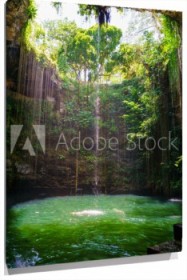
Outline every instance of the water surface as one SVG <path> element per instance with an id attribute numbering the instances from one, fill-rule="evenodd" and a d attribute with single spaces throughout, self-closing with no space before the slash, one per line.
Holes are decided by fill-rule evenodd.
<path id="1" fill-rule="evenodd" d="M 9 210 L 7 217 L 7 261 L 8 267 L 21 267 L 37 265 L 51 264 L 90 260 L 94 260 L 146 254 L 147 247 L 156 244 L 173 239 L 173 224 L 181 221 L 181 203 L 178 201 L 162 201 L 154 198 L 131 195 L 118 195 L 114 196 L 106 195 L 95 196 L 59 197 L 33 201 L 16 205 Z"/>

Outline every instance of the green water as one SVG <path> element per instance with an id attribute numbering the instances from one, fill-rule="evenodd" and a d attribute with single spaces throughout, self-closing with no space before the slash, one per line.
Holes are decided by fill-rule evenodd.
<path id="1" fill-rule="evenodd" d="M 7 216 L 7 261 L 8 267 L 20 267 L 36 265 L 51 264 L 90 260 L 94 260 L 146 254 L 147 247 L 162 242 L 173 239 L 173 230 L 172 225 L 181 221 L 181 202 L 161 201 L 153 198 L 130 195 L 120 195 L 116 196 L 102 195 L 101 196 L 61 197 L 39 200 L 35 200 L 30 202 L 19 204 L 10 209 Z"/>

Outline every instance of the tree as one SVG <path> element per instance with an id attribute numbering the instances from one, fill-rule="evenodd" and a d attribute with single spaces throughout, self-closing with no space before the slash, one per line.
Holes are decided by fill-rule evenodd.
<path id="1" fill-rule="evenodd" d="M 95 49 L 98 57 L 96 62 L 99 64 L 99 75 L 105 74 L 104 73 L 104 69 L 106 64 L 110 59 L 113 53 L 116 49 L 120 42 L 120 40 L 122 36 L 122 31 L 118 28 L 114 26 L 110 26 L 102 25 L 100 28 L 98 25 L 94 25 L 94 26 L 90 28 L 87 30 L 87 34 L 92 37 L 92 39 L 91 43 Z"/>
<path id="2" fill-rule="evenodd" d="M 78 28 L 75 28 L 73 33 L 69 35 L 61 45 L 59 52 L 58 60 L 58 64 L 60 71 L 67 72 L 74 73 L 74 76 L 80 80 L 81 73 L 85 72 L 84 73 L 84 81 L 88 80 L 88 73 L 92 73 L 92 80 L 96 79 L 98 72 L 98 64 L 99 66 L 99 75 L 104 75 L 105 65 L 107 61 L 108 61 L 118 45 L 119 45 L 122 34 L 121 30 L 113 26 L 100 26 L 96 25 L 86 30 Z"/>
<path id="3" fill-rule="evenodd" d="M 93 46 L 91 44 L 92 38 L 82 29 L 78 29 L 74 37 L 75 38 L 72 38 L 67 45 L 66 51 L 63 46 L 60 52 L 60 57 L 58 58 L 66 57 L 66 62 L 69 66 L 75 73 L 79 81 L 82 70 L 84 73 L 84 80 L 86 83 L 87 75 L 87 71 L 92 68 L 94 67 L 95 50 Z"/>

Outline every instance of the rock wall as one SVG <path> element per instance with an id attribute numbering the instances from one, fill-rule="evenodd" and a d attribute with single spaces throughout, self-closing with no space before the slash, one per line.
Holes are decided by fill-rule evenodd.
<path id="1" fill-rule="evenodd" d="M 55 108 L 60 111 L 61 109 L 60 95 L 62 91 L 61 88 L 61 82 L 59 79 L 55 69 L 52 67 L 44 67 L 36 58 L 35 53 L 28 53 L 21 45 L 21 32 L 28 19 L 27 10 L 29 6 L 29 0 L 8 0 L 6 4 L 6 43 L 7 47 L 6 58 L 7 71 L 6 72 L 7 90 L 14 91 L 26 96 L 34 98 L 43 99 L 47 99 L 55 103 Z"/>
<path id="2" fill-rule="evenodd" d="M 18 75 L 19 62 L 20 52 L 20 43 L 21 31 L 25 23 L 27 22 L 28 18 L 26 11 L 29 5 L 29 0 L 8 0 L 6 3 L 6 58 L 6 77 L 7 89 L 15 91 L 17 91 Z"/>
<path id="3" fill-rule="evenodd" d="M 47 99 L 50 101 L 55 102 L 56 109 L 60 111 L 60 94 L 63 93 L 61 86 L 62 81 L 59 79 L 55 68 L 51 67 L 45 67 L 38 61 L 33 53 L 29 53 L 22 48 L 21 47 L 20 54 L 19 65 L 18 82 L 17 91 L 21 94 L 25 96 L 40 99 Z"/>
<path id="4" fill-rule="evenodd" d="M 6 40 L 11 44 L 15 45 L 19 45 L 20 44 L 20 40 L 21 30 L 28 19 L 28 14 L 27 16 L 26 9 L 28 8 L 29 4 L 29 0 L 8 0 L 6 3 Z"/>

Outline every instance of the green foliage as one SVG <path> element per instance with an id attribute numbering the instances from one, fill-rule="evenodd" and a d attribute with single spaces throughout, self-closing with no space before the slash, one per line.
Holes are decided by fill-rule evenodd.
<path id="1" fill-rule="evenodd" d="M 77 77 L 79 77 L 79 73 L 84 70 L 92 67 L 93 62 L 91 59 L 94 54 L 95 51 L 91 43 L 92 38 L 88 35 L 86 33 L 84 30 L 78 29 L 80 30 L 77 30 L 76 34 L 73 39 L 72 37 L 69 43 L 66 47 L 66 50 L 63 46 L 59 54 L 59 68 L 62 70 L 65 65 L 65 67 L 66 71 L 68 66 L 76 73 Z"/>
<path id="2" fill-rule="evenodd" d="M 182 156 L 179 156 L 176 161 L 175 164 L 176 167 L 178 168 L 182 163 Z"/>
<path id="3" fill-rule="evenodd" d="M 79 12 L 82 16 L 84 15 L 89 16 L 93 15 L 97 16 L 98 12 L 98 6 L 94 5 L 92 5 L 80 4 L 79 7 Z"/>
<path id="4" fill-rule="evenodd" d="M 164 54 L 168 59 L 168 66 L 170 85 L 171 89 L 173 93 L 180 91 L 180 63 L 178 53 L 180 52 L 181 45 L 182 43 L 181 39 L 180 28 L 177 22 L 173 20 L 169 17 L 165 15 L 162 15 L 161 19 L 162 25 L 162 32 L 164 36 L 163 39 L 162 46 Z"/>
<path id="5" fill-rule="evenodd" d="M 29 0 L 29 5 L 27 9 L 26 10 L 27 16 L 28 14 L 28 19 L 32 20 L 36 17 L 37 13 L 37 10 L 34 0 Z"/>
<path id="6" fill-rule="evenodd" d="M 120 42 L 120 40 L 122 36 L 122 31 L 118 28 L 114 26 L 108 25 L 110 26 L 102 25 L 100 28 L 98 25 L 94 25 L 94 26 L 89 29 L 88 29 L 87 33 L 92 37 L 92 43 L 98 55 L 99 61 L 97 61 L 101 64 L 101 68 L 104 67 L 106 62 L 111 56 L 116 49 Z"/>
<path id="7" fill-rule="evenodd" d="M 174 20 L 172 20 L 169 16 L 163 15 L 161 15 L 162 31 L 163 35 L 164 33 L 163 44 L 163 48 L 166 53 L 170 54 L 173 50 L 173 49 L 177 49 L 180 45 L 181 43 L 181 39 L 179 33 L 179 28 L 178 23 Z"/>
<path id="8" fill-rule="evenodd" d="M 58 68 L 60 72 L 64 74 L 64 76 L 69 77 L 74 77 L 80 79 L 79 75 L 81 71 L 85 71 L 87 68 L 91 68 L 93 63 L 91 59 L 94 53 L 94 50 L 90 43 L 92 38 L 88 35 L 87 35 L 85 30 L 78 28 L 74 22 L 66 22 L 62 23 L 60 21 L 56 22 L 46 23 L 51 25 L 51 27 L 47 29 L 49 30 L 48 34 L 49 38 L 54 38 L 60 45 L 58 52 L 57 58 Z M 54 33 L 54 29 L 57 31 Z M 52 30 L 52 33 L 49 31 Z M 56 34 L 55 36 L 52 34 Z"/>
<path id="9" fill-rule="evenodd" d="M 92 5 L 80 4 L 79 7 L 79 12 L 82 16 L 86 16 L 87 21 L 90 16 L 95 16 L 100 24 L 101 25 L 103 25 L 109 23 L 110 19 L 110 9 L 107 8 L 109 7 L 97 5 Z M 104 20 L 101 16 L 101 13 L 104 11 L 106 11 L 105 17 Z M 123 10 L 123 8 L 119 7 L 115 8 L 120 12 L 124 11 Z"/>
<path id="10" fill-rule="evenodd" d="M 28 52 L 32 52 L 34 53 L 37 60 L 41 62 L 44 66 L 51 65 L 55 66 L 56 62 L 56 58 L 57 54 L 55 53 L 56 49 L 51 47 L 51 52 L 49 52 L 49 46 L 48 42 L 46 38 L 46 34 L 45 30 L 41 25 L 34 21 L 30 20 L 28 20 L 28 21 L 25 25 L 22 31 L 22 43 Z"/>
<path id="11" fill-rule="evenodd" d="M 108 73 L 110 73 L 118 71 L 122 72 L 124 78 L 128 78 L 133 77 L 133 76 L 138 74 L 137 71 L 138 69 L 137 64 L 138 66 L 137 62 L 139 59 L 140 52 L 139 49 L 141 47 L 134 45 L 130 45 L 126 43 L 122 43 L 120 46 L 119 50 L 115 52 L 111 55 L 111 59 L 107 62 L 106 68 Z"/>
<path id="12" fill-rule="evenodd" d="M 113 26 L 100 26 L 96 25 L 86 30 L 78 28 L 72 24 L 70 25 L 62 26 L 60 27 L 61 31 L 60 35 L 59 35 L 63 42 L 63 43 L 59 51 L 58 60 L 58 64 L 59 70 L 68 76 L 69 71 L 69 76 L 73 76 L 79 80 L 81 72 L 85 72 L 85 79 L 88 74 L 88 72 L 92 73 L 92 80 L 96 79 L 98 72 L 97 66 L 100 62 L 100 74 L 104 74 L 105 65 L 107 61 L 115 50 L 120 41 L 122 34 L 121 30 Z M 68 27 L 70 31 L 67 35 Z"/>
<path id="13" fill-rule="evenodd" d="M 64 121 L 65 122 L 70 124 L 70 126 L 79 129 L 83 129 L 91 127 L 93 127 L 94 120 L 93 113 L 92 111 L 88 111 L 84 108 L 81 110 L 79 106 L 78 108 L 75 100 L 73 102 L 71 101 L 66 103 L 66 108 L 68 112 L 69 113 L 65 116 Z"/>
<path id="14" fill-rule="evenodd" d="M 122 31 L 114 26 L 97 24 L 87 29 L 79 28 L 75 22 L 66 21 L 47 21 L 41 26 L 33 20 L 35 11 L 32 4 L 29 9 L 29 19 L 23 31 L 23 41 L 28 51 L 34 52 L 38 60 L 46 66 L 50 63 L 58 69 L 59 75 L 63 80 L 63 89 L 66 89 L 63 98 L 64 108 L 63 113 L 55 112 L 48 102 L 37 103 L 25 98 L 17 98 L 15 108 L 13 105 L 15 100 L 11 98 L 8 102 L 8 124 L 13 121 L 12 117 L 16 114 L 16 120 L 19 124 L 23 119 L 22 111 L 23 105 L 27 113 L 27 117 L 23 120 L 28 130 L 34 120 L 39 119 L 47 125 L 50 134 L 49 139 L 54 140 L 51 135 L 57 136 L 61 131 L 67 133 L 67 141 L 81 133 L 82 137 L 95 137 L 95 99 L 99 96 L 99 119 L 98 123 L 100 136 L 106 139 L 117 137 L 119 141 L 119 146 L 115 152 L 107 150 L 100 152 L 98 162 L 103 177 L 101 176 L 102 183 L 108 191 L 118 189 L 125 190 L 126 186 L 134 184 L 143 187 L 150 187 L 152 191 L 169 194 L 169 190 L 176 193 L 181 191 L 181 128 L 179 124 L 174 126 L 172 116 L 174 116 L 174 122 L 177 123 L 173 106 L 171 100 L 179 91 L 180 81 L 180 74 L 178 52 L 181 42 L 177 23 L 165 16 L 159 16 L 161 24 L 161 33 L 158 39 L 153 32 L 144 31 L 139 42 L 132 44 L 125 42 L 121 43 Z M 150 136 L 156 139 L 164 136 L 169 131 L 173 132 L 173 137 L 178 136 L 179 151 L 168 151 L 166 155 L 163 151 L 136 151 L 130 155 L 124 153 L 128 143 L 123 140 L 128 133 L 130 141 L 138 141 L 141 137 L 141 144 L 144 144 L 145 138 Z M 69 161 L 74 166 L 75 157 L 79 159 L 81 176 L 84 177 L 85 167 L 89 163 L 89 172 L 93 172 L 96 156 L 94 151 L 85 151 L 81 148 L 78 155 L 71 149 L 65 152 L 65 148 L 55 157 L 62 162 Z M 98 6 L 79 5 L 81 15 L 98 15 Z M 115 84 L 115 77 L 112 81 L 111 76 L 117 74 L 124 80 L 119 84 Z M 54 2 L 58 9 L 60 3 Z M 170 81 L 170 89 L 168 82 L 168 76 Z M 33 107 L 35 113 L 33 117 Z"/>
<path id="15" fill-rule="evenodd" d="M 163 99 L 169 86 L 164 78 L 168 72 L 170 80 L 170 86 L 172 81 L 178 85 L 179 73 L 179 69 L 177 57 L 177 49 L 179 45 L 179 41 L 175 35 L 175 30 L 167 32 L 168 25 L 161 41 L 155 39 L 152 33 L 145 31 L 140 46 L 134 45 L 122 44 L 118 53 L 113 58 L 111 66 L 118 67 L 125 77 L 130 79 L 123 82 L 125 95 L 124 106 L 125 113 L 123 117 L 128 128 L 129 135 L 129 139 L 133 141 L 139 141 L 141 137 L 141 143 L 143 144 L 145 137 L 153 136 L 156 140 L 159 134 L 161 138 L 163 133 L 169 133 L 169 128 L 173 133 L 173 128 L 178 137 L 177 147 L 181 146 L 180 131 L 172 126 L 172 123 L 168 123 L 169 119 L 162 110 L 160 106 L 164 102 L 163 106 L 169 106 L 167 99 Z M 160 166 L 161 170 L 159 173 L 157 164 L 153 165 L 152 170 L 149 166 L 151 174 L 144 176 L 147 176 L 146 180 L 148 184 L 157 184 L 157 191 L 159 187 L 164 192 L 169 193 L 166 186 L 168 183 L 164 178 L 169 178 L 170 192 L 177 195 L 180 193 L 181 185 L 181 167 L 180 148 L 179 151 L 170 151 L 168 156 L 161 151 L 159 152 L 165 159 Z M 155 153 L 140 151 L 138 157 L 146 162 L 149 157 L 149 163 L 154 161 Z M 168 131 L 163 131 L 157 132 L 161 122 L 165 123 L 163 127 L 168 126 Z M 173 85 L 171 88 L 173 90 L 177 87 Z M 172 90 L 169 95 L 172 96 Z M 170 43 L 173 45 L 169 47 Z"/>
<path id="16" fill-rule="evenodd" d="M 78 28 L 75 22 L 73 21 L 68 21 L 66 18 L 64 21 L 58 20 L 54 20 L 44 21 L 43 26 L 43 27 L 46 31 L 46 34 L 48 41 L 56 42 L 63 44 L 63 46 L 67 46 L 67 42 L 69 42 L 69 40 L 73 38 L 76 33 L 77 28 Z"/>
<path id="17" fill-rule="evenodd" d="M 62 154 L 60 154 L 59 157 L 60 160 L 64 160 L 65 158 L 66 157 Z"/>
<path id="18" fill-rule="evenodd" d="M 58 14 L 62 8 L 62 3 L 60 2 L 53 2 L 51 3 L 52 7 L 54 7 L 56 10 Z"/>

